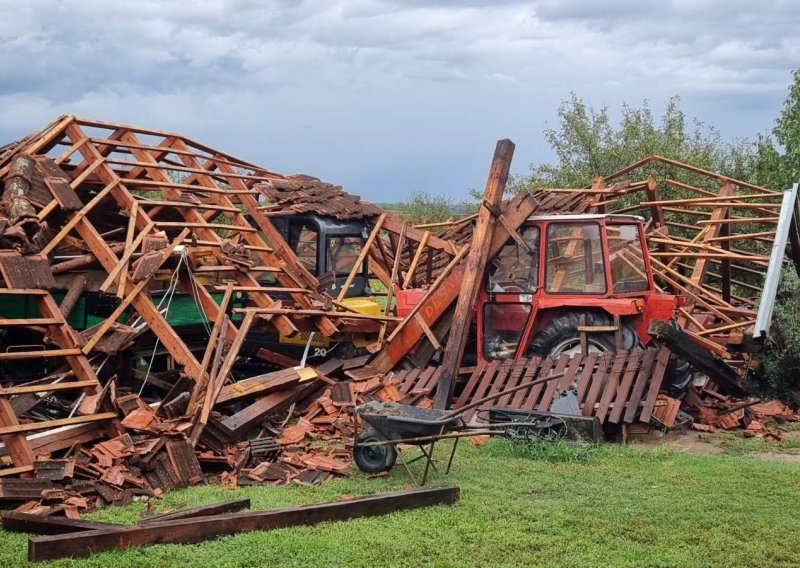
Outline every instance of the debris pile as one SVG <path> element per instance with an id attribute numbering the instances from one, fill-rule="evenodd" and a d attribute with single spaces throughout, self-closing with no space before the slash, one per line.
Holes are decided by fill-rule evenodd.
<path id="1" fill-rule="evenodd" d="M 682 410 L 709 428 L 740 421 L 752 431 L 769 416 L 793 419 L 786 411 L 756 404 L 736 409 L 765 333 L 757 293 L 770 290 L 786 247 L 771 248 L 772 240 L 787 243 L 796 266 L 800 257 L 796 224 L 784 223 L 786 195 L 654 156 L 581 189 L 539 189 L 501 201 L 514 144 L 499 142 L 480 213 L 436 226 L 413 226 L 370 203 L 310 176 L 278 174 L 177 134 L 65 116 L 28 137 L 0 149 L 0 439 L 0 499 L 40 515 L 71 515 L 96 505 L 156 497 L 165 490 L 217 477 L 224 484 L 288 483 L 317 484 L 330 475 L 347 475 L 358 404 L 375 401 L 457 408 L 537 378 L 559 378 L 501 398 L 496 404 L 511 409 L 574 414 L 619 427 L 644 423 L 674 427 Z M 570 284 L 580 270 L 602 273 L 602 258 L 574 264 L 575 254 L 589 256 L 610 241 L 609 259 L 634 266 L 622 288 L 592 293 L 617 311 L 598 315 L 599 306 L 568 316 L 577 336 L 570 348 L 555 352 L 530 351 L 512 332 L 562 320 L 549 311 L 535 321 L 526 318 L 545 290 L 535 282 L 546 265 L 561 267 L 553 281 Z M 606 218 L 645 230 L 649 260 L 639 266 L 609 237 L 592 245 L 567 233 L 542 249 L 555 260 L 539 261 L 538 234 L 529 223 L 573 219 L 577 214 L 605 227 Z M 517 307 L 505 314 L 514 325 L 489 338 L 485 328 L 500 295 Z M 637 315 L 653 297 L 663 295 L 660 311 L 633 330 L 620 318 Z M 468 420 L 485 421 L 493 403 L 469 411 Z M 632 288 L 631 280 L 653 274 L 653 290 Z M 676 384 L 674 373 L 693 366 L 695 381 Z M 663 166 L 664 179 L 635 177 Z M 620 216 L 642 212 L 646 224 Z M 499 357 L 481 342 L 507 349 Z"/>

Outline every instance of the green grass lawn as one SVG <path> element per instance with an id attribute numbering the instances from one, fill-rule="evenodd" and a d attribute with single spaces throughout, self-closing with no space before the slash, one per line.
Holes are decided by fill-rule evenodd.
<path id="1" fill-rule="evenodd" d="M 450 475 L 434 475 L 433 483 L 453 482 L 461 486 L 461 501 L 456 505 L 400 512 L 381 517 L 237 535 L 195 545 L 164 545 L 101 553 L 87 559 L 51 562 L 42 566 L 96 566 L 100 567 L 193 566 L 538 566 L 800 566 L 800 466 L 735 455 L 701 456 L 665 448 L 647 449 L 609 445 L 577 449 L 561 445 L 520 449 L 503 440 L 494 440 L 480 449 L 464 443 Z M 389 477 L 367 480 L 359 473 L 312 488 L 263 486 L 230 490 L 211 485 L 170 492 L 158 507 L 190 506 L 248 496 L 256 509 L 331 500 L 342 494 L 359 495 L 406 487 L 410 480 L 399 466 Z M 27 535 L 0 532 L 0 566 L 17 566 L 26 564 Z M 145 506 L 136 502 L 129 507 L 104 509 L 88 516 L 96 520 L 135 523 Z"/>

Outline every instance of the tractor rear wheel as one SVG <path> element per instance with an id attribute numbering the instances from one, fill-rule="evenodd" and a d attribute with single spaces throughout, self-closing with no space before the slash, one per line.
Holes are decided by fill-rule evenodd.
<path id="1" fill-rule="evenodd" d="M 580 313 L 576 312 L 568 312 L 554 318 L 535 335 L 528 348 L 528 355 L 545 356 L 550 355 L 555 357 L 565 353 L 571 355 L 581 352 L 581 334 L 578 328 L 581 324 L 581 315 L 585 315 L 585 326 L 608 326 L 613 324 L 613 320 L 608 314 L 593 312 Z M 616 350 L 616 334 L 613 332 L 587 333 L 588 352 L 604 352 Z M 642 345 L 634 330 L 625 324 L 621 324 L 622 343 L 621 348 L 626 351 Z"/>

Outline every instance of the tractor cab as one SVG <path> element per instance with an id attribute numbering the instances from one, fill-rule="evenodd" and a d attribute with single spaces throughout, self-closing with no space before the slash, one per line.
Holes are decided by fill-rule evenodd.
<path id="1" fill-rule="evenodd" d="M 487 271 L 485 286 L 479 297 L 477 318 L 479 358 L 484 360 L 556 355 L 580 350 L 603 351 L 617 348 L 628 349 L 650 343 L 647 327 L 651 319 L 670 319 L 680 303 L 681 298 L 657 292 L 653 278 L 642 219 L 633 215 L 555 215 L 531 217 L 493 260 Z"/>
<path id="2" fill-rule="evenodd" d="M 369 235 L 369 227 L 364 219 L 337 219 L 330 217 L 315 215 L 292 215 L 273 217 L 273 222 L 305 268 L 319 279 L 321 286 L 334 296 L 338 295 L 360 254 Z M 357 272 L 346 294 L 347 298 L 361 297 L 370 295 L 367 263 L 365 261 Z"/>

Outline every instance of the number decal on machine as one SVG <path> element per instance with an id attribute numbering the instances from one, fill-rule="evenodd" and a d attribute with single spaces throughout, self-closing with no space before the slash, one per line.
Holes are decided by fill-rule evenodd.
<path id="1" fill-rule="evenodd" d="M 327 350 L 323 348 L 315 348 L 312 357 L 325 357 L 327 354 Z"/>

